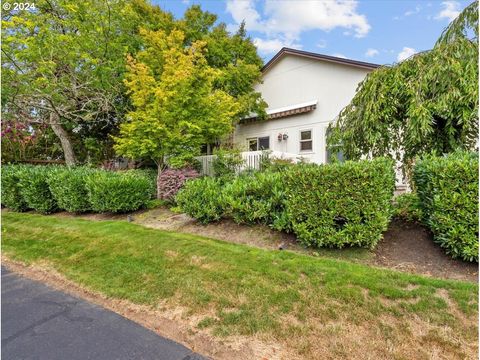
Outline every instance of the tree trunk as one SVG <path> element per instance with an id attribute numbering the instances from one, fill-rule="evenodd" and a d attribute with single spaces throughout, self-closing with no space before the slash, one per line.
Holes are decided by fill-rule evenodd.
<path id="1" fill-rule="evenodd" d="M 162 171 L 163 173 L 164 166 L 164 162 L 162 161 L 158 161 L 156 162 L 157 166 L 157 199 L 161 199 L 160 184 L 160 178 Z"/>
<path id="2" fill-rule="evenodd" d="M 52 113 L 50 116 L 50 125 L 53 131 L 60 140 L 64 155 L 65 162 L 67 166 L 72 166 L 76 165 L 77 161 L 74 152 L 72 144 L 69 136 L 66 130 L 62 126 L 59 122 L 58 116 Z"/>

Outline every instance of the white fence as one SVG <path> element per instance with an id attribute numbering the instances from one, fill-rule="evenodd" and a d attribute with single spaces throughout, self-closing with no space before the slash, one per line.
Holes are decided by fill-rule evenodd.
<path id="1" fill-rule="evenodd" d="M 241 153 L 243 163 L 238 170 L 241 171 L 248 169 L 260 169 L 262 156 L 266 156 L 277 159 L 286 159 L 291 160 L 296 163 L 302 159 L 300 155 L 275 151 L 250 151 Z M 204 175 L 213 176 L 213 162 L 217 155 L 203 155 L 196 158 L 201 162 L 201 174 Z M 409 189 L 407 184 L 404 178 L 400 166 L 398 162 L 395 170 L 396 174 L 396 190 L 402 192 Z"/>
<path id="2" fill-rule="evenodd" d="M 261 164 L 262 156 L 268 156 L 269 158 L 282 159 L 286 159 L 291 160 L 294 162 L 298 162 L 300 159 L 299 155 L 295 154 L 287 153 L 276 151 L 250 151 L 246 152 L 242 152 L 241 155 L 244 163 L 240 166 L 239 171 L 250 169 L 260 169 Z M 204 155 L 197 157 L 201 164 L 201 174 L 211 176 L 213 175 L 213 162 L 217 155 Z"/>

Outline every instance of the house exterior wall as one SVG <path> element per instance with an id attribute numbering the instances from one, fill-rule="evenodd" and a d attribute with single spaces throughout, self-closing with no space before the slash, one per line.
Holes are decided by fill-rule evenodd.
<path id="1" fill-rule="evenodd" d="M 263 74 L 263 83 L 258 85 L 256 89 L 261 93 L 263 98 L 268 104 L 269 110 L 307 102 L 313 100 L 317 101 L 316 109 L 306 113 L 278 119 L 273 119 L 254 123 L 237 125 L 233 140 L 238 146 L 247 150 L 247 138 L 270 136 L 270 150 L 298 154 L 316 163 L 326 163 L 326 145 L 325 136 L 328 125 L 351 100 L 355 93 L 358 83 L 362 81 L 370 70 L 356 67 L 312 59 L 287 54 Z M 300 152 L 300 137 L 301 130 L 312 130 L 313 140 L 313 151 Z M 278 133 L 289 135 L 287 140 L 277 141 Z"/>

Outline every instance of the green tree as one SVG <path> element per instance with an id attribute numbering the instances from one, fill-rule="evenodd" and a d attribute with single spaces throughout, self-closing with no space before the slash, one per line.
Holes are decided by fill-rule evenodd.
<path id="1" fill-rule="evenodd" d="M 237 32 L 231 35 L 223 22 L 216 25 L 217 16 L 207 11 L 203 11 L 199 5 L 194 5 L 187 9 L 182 19 L 177 22 L 178 28 L 185 33 L 184 46 L 189 46 L 192 42 L 200 40 L 207 42 L 205 56 L 208 63 L 211 67 L 222 70 L 222 74 L 214 84 L 215 88 L 223 90 L 235 98 L 240 108 L 235 118 L 239 119 L 251 113 L 256 113 L 261 118 L 267 117 L 265 110 L 267 106 L 260 93 L 255 91 L 254 86 L 261 81 L 261 68 L 264 62 L 258 55 L 256 47 L 246 33 L 244 23 L 242 23 Z"/>
<path id="2" fill-rule="evenodd" d="M 364 155 L 379 156 L 392 154 L 405 165 L 409 165 L 417 155 L 433 152 L 440 153 L 447 153 L 459 148 L 471 148 L 475 146 L 478 134 L 478 2 L 473 2 L 445 30 L 432 50 L 423 52 L 391 67 L 381 67 L 369 74 L 359 86 L 356 94 L 351 102 L 340 114 L 336 122 L 330 126 L 331 134 L 328 140 L 329 146 L 338 145 L 348 158 L 357 159 Z"/>
<path id="3" fill-rule="evenodd" d="M 135 53 L 141 46 L 138 24 L 155 29 L 173 27 L 173 17 L 141 0 L 98 1 L 92 0 L 79 1 L 67 0 L 40 0 L 35 2 L 35 10 L 3 13 L 2 30 L 2 66 L 3 78 L 2 113 L 4 117 L 16 122 L 35 123 L 47 123 L 58 137 L 62 146 L 66 163 L 70 165 L 77 163 L 73 137 L 87 133 L 90 128 L 97 130 L 100 126 L 91 123 L 101 123 L 102 128 L 114 128 L 128 107 L 123 80 L 127 53 Z"/>
<path id="4" fill-rule="evenodd" d="M 205 57 L 205 42 L 199 40 L 192 42 L 188 48 L 184 46 L 185 35 L 181 30 L 173 30 L 169 35 L 162 31 L 141 30 L 146 47 L 137 54 L 136 58 L 128 57 L 128 68 L 125 82 L 135 109 L 128 114 L 127 121 L 121 124 L 119 137 L 115 137 L 115 149 L 119 154 L 132 158 L 149 158 L 157 163 L 159 176 L 164 167 L 167 157 L 169 166 L 179 167 L 191 160 L 194 155 L 198 154 L 201 145 L 223 137 L 232 131 L 232 119 L 238 112 L 239 107 L 234 98 L 224 91 L 214 87 L 216 80 L 222 75 L 222 71 L 209 66 Z"/>

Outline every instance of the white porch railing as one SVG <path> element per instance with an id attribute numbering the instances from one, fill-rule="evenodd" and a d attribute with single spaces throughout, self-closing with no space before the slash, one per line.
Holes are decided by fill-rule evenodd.
<path id="1" fill-rule="evenodd" d="M 293 162 L 297 162 L 300 160 L 300 156 L 296 154 L 280 152 L 280 151 L 250 151 L 246 152 L 242 152 L 241 155 L 244 163 L 240 166 L 239 171 L 250 169 L 260 169 L 262 156 L 268 156 L 269 158 L 282 159 L 287 159 Z M 201 165 L 201 174 L 204 175 L 213 176 L 213 162 L 217 155 L 202 155 L 195 158 L 200 161 Z"/>
<path id="2" fill-rule="evenodd" d="M 288 159 L 295 163 L 299 162 L 301 158 L 299 154 L 288 153 L 277 151 L 250 151 L 246 152 L 242 152 L 241 155 L 244 163 L 239 167 L 238 171 L 240 172 L 244 170 L 251 169 L 259 170 L 261 165 L 261 160 L 262 156 L 269 156 L 270 158 L 281 159 Z M 214 176 L 213 167 L 213 162 L 217 155 L 202 155 L 195 158 L 201 162 L 201 175 Z M 409 189 L 405 181 L 400 166 L 401 164 L 397 162 L 395 170 L 396 176 L 396 186 L 397 190 L 402 192 Z"/>

